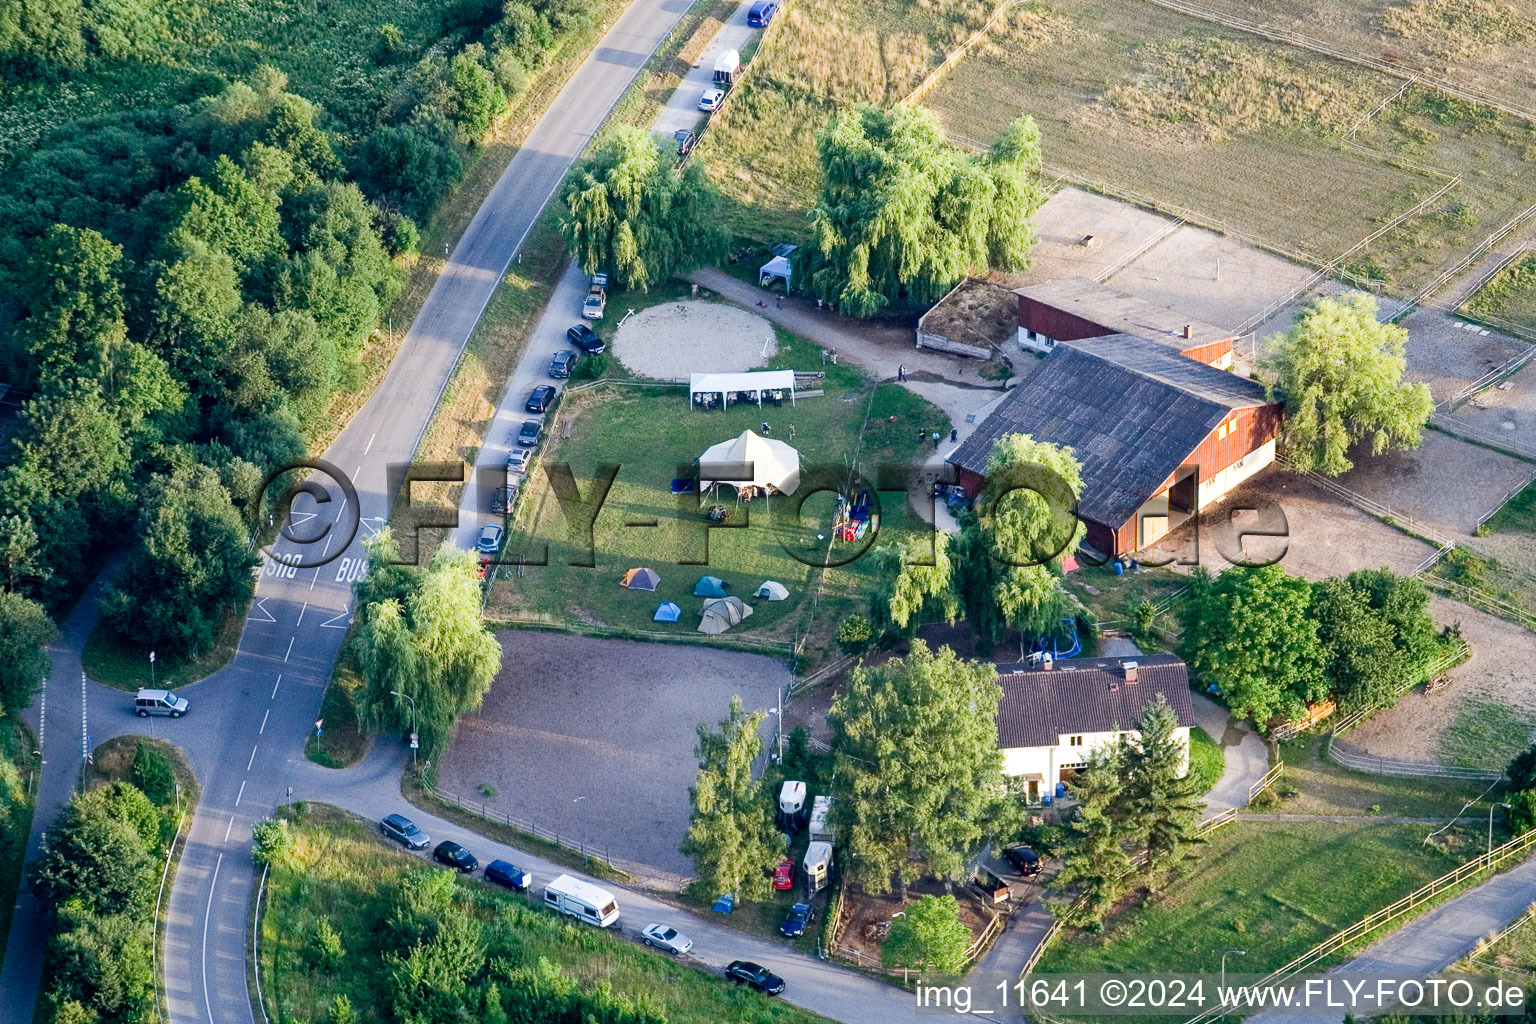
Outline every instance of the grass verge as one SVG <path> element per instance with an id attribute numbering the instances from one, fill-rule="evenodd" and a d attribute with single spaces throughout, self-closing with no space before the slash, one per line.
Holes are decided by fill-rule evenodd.
<path id="1" fill-rule="evenodd" d="M 270 872 L 260 927 L 263 988 L 272 1020 L 323 1020 L 336 994 L 347 995 L 360 1021 L 391 1019 L 392 973 L 382 954 L 400 952 L 389 947 L 390 917 L 400 882 L 410 875 L 437 870 L 425 861 L 383 844 L 368 826 L 326 805 L 307 804 L 294 818 L 298 844 L 296 864 Z M 673 1024 L 713 1024 L 720 1021 L 753 1021 L 762 1024 L 812 1024 L 823 1019 L 794 1007 L 727 984 L 709 974 L 606 933 L 559 918 L 515 894 L 461 878 L 453 887 L 452 906 L 479 923 L 486 964 L 465 981 L 475 986 L 494 979 L 506 994 L 516 984 L 509 973 L 548 960 L 586 992 L 606 984 L 614 993 L 655 1007 Z M 322 919 L 332 924 L 341 937 L 342 953 L 333 969 L 316 967 L 310 941 Z"/>
<path id="2" fill-rule="evenodd" d="M 1522 489 L 1500 508 L 1484 525 L 1485 532 L 1490 533 L 1508 532 L 1513 533 L 1536 534 L 1536 484 L 1531 484 Z"/>
<path id="3" fill-rule="evenodd" d="M 536 854 L 549 860 L 599 877 L 623 883 L 633 882 L 634 878 L 626 872 L 596 858 L 585 857 L 573 850 L 489 817 L 471 812 L 442 800 L 428 792 L 409 771 L 402 777 L 401 794 L 412 804 L 496 841 Z"/>
<path id="4" fill-rule="evenodd" d="M 35 803 L 36 772 L 40 766 L 34 754 L 36 748 L 34 735 L 19 719 L 13 717 L 0 720 L 0 755 L 15 765 L 22 784 L 18 800 L 5 807 L 4 827 L 0 831 L 0 959 L 3 955 L 13 911 L 22 880 L 25 855 Z"/>
<path id="5" fill-rule="evenodd" d="M 1527 747 L 1536 728 L 1536 715 L 1528 710 L 1484 697 L 1470 697 L 1458 704 L 1449 728 L 1440 737 L 1439 757 L 1446 763 L 1490 770 L 1501 770 L 1519 753 Z"/>
<path id="6" fill-rule="evenodd" d="M 309 760 L 328 768 L 345 768 L 361 760 L 371 746 L 373 740 L 360 729 L 354 705 L 354 696 L 362 681 L 348 648 L 344 647 L 333 668 L 332 676 L 323 698 L 320 717 L 324 725 L 318 739 L 312 732 L 306 743 L 305 753 Z"/>
<path id="7" fill-rule="evenodd" d="M 243 631 L 248 604 L 243 602 L 232 610 L 221 623 L 213 645 L 206 651 L 196 655 L 162 656 L 157 652 L 152 674 L 149 658 L 152 649 L 123 636 L 102 623 L 97 624 L 88 638 L 82 654 L 82 666 L 90 679 L 130 692 L 153 685 L 164 689 L 198 682 L 228 664 L 237 649 Z"/>

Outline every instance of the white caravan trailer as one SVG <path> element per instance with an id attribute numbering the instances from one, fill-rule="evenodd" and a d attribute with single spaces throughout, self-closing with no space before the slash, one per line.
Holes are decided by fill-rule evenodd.
<path id="1" fill-rule="evenodd" d="M 562 874 L 547 884 L 544 891 L 545 906 L 599 927 L 610 927 L 618 922 L 620 915 L 614 896 L 608 890 L 566 874 Z"/>

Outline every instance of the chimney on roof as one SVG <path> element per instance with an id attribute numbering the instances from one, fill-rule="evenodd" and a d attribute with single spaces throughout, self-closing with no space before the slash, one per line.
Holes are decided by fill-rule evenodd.
<path id="1" fill-rule="evenodd" d="M 1041 653 L 1041 671 L 1051 671 L 1053 667 L 1053 656 L 1051 652 L 1047 651 Z"/>
<path id="2" fill-rule="evenodd" d="M 1193 324 L 1186 324 L 1183 328 L 1183 339 L 1192 339 Z"/>
<path id="3" fill-rule="evenodd" d="M 1136 684 L 1138 677 L 1138 662 L 1133 660 L 1121 662 L 1124 679 L 1127 684 Z"/>

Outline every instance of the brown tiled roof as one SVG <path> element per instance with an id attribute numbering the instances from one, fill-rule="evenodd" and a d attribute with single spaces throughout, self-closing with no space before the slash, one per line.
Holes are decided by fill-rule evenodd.
<path id="1" fill-rule="evenodd" d="M 1027 360 L 1019 383 L 946 461 L 984 477 L 995 441 L 1013 432 L 1071 448 L 1081 467 L 1084 487 L 1077 507 L 1082 517 L 1114 529 L 1125 523 L 1188 458 L 1233 410 L 1268 404 L 1264 386 L 1133 336 L 1121 334 L 1061 343 L 1045 358 Z"/>
<path id="2" fill-rule="evenodd" d="M 1062 310 L 1106 328 L 1105 333 L 1127 333 L 1184 350 L 1232 339 L 1232 331 L 1191 318 L 1185 314 L 1082 277 L 1070 277 L 1017 289 L 1016 293 Z M 1191 337 L 1185 340 L 1183 333 L 1185 326 L 1191 327 Z"/>
<path id="3" fill-rule="evenodd" d="M 1177 656 L 1153 654 L 1130 659 L 1108 658 L 1058 660 L 1049 672 L 1029 664 L 999 665 L 998 682 L 1003 691 L 997 718 L 1000 748 L 1055 746 L 1060 735 L 1134 729 L 1145 709 L 1161 692 L 1177 716 L 1180 727 L 1195 723 L 1186 666 Z M 1122 663 L 1131 659 L 1138 663 L 1137 683 L 1124 682 Z"/>

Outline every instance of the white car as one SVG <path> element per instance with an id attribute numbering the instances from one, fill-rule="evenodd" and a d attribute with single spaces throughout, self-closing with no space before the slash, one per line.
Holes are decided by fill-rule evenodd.
<path id="1" fill-rule="evenodd" d="M 711 112 L 719 108 L 725 96 L 725 91 L 717 88 L 711 88 L 704 91 L 697 107 L 702 111 Z"/>
<path id="2" fill-rule="evenodd" d="M 684 955 L 690 951 L 693 944 L 691 939 L 671 927 L 658 923 L 652 923 L 643 930 L 642 938 L 645 945 L 659 948 L 676 956 Z"/>

